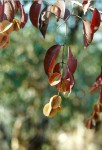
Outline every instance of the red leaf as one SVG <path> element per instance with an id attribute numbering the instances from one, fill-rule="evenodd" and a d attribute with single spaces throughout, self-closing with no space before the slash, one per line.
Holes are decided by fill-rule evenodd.
<path id="1" fill-rule="evenodd" d="M 93 15 L 91 23 L 91 29 L 94 34 L 98 29 L 100 25 L 101 21 L 101 19 L 99 11 L 95 8 L 93 12 Z"/>
<path id="2" fill-rule="evenodd" d="M 4 21 L 3 20 L 4 14 L 4 0 L 2 4 L 0 1 L 0 22 Z"/>
<path id="3" fill-rule="evenodd" d="M 100 92 L 100 96 L 99 100 L 102 105 L 102 88 L 101 86 Z"/>
<path id="4" fill-rule="evenodd" d="M 54 68 L 53 71 L 53 73 L 57 73 L 55 72 L 60 73 L 60 63 L 57 63 Z"/>
<path id="5" fill-rule="evenodd" d="M 99 76 L 98 76 L 96 80 L 90 89 L 91 94 L 93 92 L 94 92 L 102 86 L 102 69 L 101 67 L 101 72 Z"/>
<path id="6" fill-rule="evenodd" d="M 72 74 L 75 72 L 77 65 L 77 61 L 74 57 L 71 51 L 70 46 L 68 49 L 68 60 L 67 65 L 69 69 Z"/>
<path id="7" fill-rule="evenodd" d="M 31 21 L 33 25 L 37 28 L 39 28 L 39 23 L 38 25 L 39 21 L 39 15 L 41 7 L 42 1 L 43 0 L 35 0 L 32 5 L 31 5 L 29 14 L 30 18 Z"/>
<path id="8" fill-rule="evenodd" d="M 84 46 L 85 48 L 91 43 L 93 38 L 93 34 L 90 26 L 91 26 L 91 22 L 90 22 L 87 20 L 83 20 L 83 34 L 84 42 Z"/>
<path id="9" fill-rule="evenodd" d="M 61 46 L 62 45 L 55 45 L 51 47 L 47 50 L 44 61 L 44 66 L 45 72 L 49 77 L 50 75 L 52 70 L 55 64 L 56 59 L 59 53 Z"/>
<path id="10" fill-rule="evenodd" d="M 54 86 L 61 82 L 61 74 L 56 72 L 57 73 L 53 73 L 49 78 L 49 82 L 51 86 Z"/>
<path id="11" fill-rule="evenodd" d="M 25 25 L 27 21 L 28 17 L 28 16 L 25 12 L 23 6 L 20 2 L 21 1 L 16 1 L 17 5 L 20 10 L 20 26 L 22 29 Z"/>
<path id="12" fill-rule="evenodd" d="M 82 4 L 83 6 L 84 15 L 86 12 L 87 12 L 92 2 L 92 0 L 84 0 Z"/>
<path id="13" fill-rule="evenodd" d="M 44 38 L 45 38 L 46 33 L 49 21 L 50 17 L 50 12 L 51 6 L 47 6 L 49 7 L 45 7 L 42 11 L 40 15 L 39 22 L 39 28 Z"/>

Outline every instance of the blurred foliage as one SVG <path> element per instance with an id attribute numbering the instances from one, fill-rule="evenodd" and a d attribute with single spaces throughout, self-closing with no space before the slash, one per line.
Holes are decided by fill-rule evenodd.
<path id="1" fill-rule="evenodd" d="M 17 33 L 13 32 L 10 38 L 10 43 L 8 47 L 4 49 L 0 49 L 0 150 L 64 150 L 63 146 L 59 148 L 56 142 L 58 142 L 56 138 L 58 133 L 60 134 L 61 131 L 68 133 L 72 132 L 72 134 L 77 126 L 78 117 L 81 129 L 81 123 L 90 115 L 93 105 L 98 99 L 98 92 L 92 95 L 89 93 L 89 89 L 92 84 L 95 80 L 100 71 L 100 67 L 102 63 L 102 28 L 96 33 L 92 43 L 87 49 L 83 49 L 83 44 L 82 25 L 80 21 L 73 18 L 72 24 L 69 19 L 67 41 L 67 45 L 71 45 L 72 50 L 78 61 L 78 65 L 77 70 L 75 74 L 75 79 L 76 83 L 70 96 L 62 95 L 62 111 L 60 112 L 53 118 L 48 119 L 42 114 L 43 106 L 49 101 L 50 97 L 57 93 L 57 89 L 49 86 L 47 77 L 44 72 L 43 63 L 44 57 L 47 49 L 55 43 L 57 42 L 61 44 L 64 42 L 64 33 L 65 35 L 64 25 L 58 28 L 59 23 L 55 23 L 55 19 L 52 15 L 49 26 L 47 35 L 45 41 L 39 32 L 28 23 L 25 28 Z M 80 10 L 75 8 L 75 12 L 82 15 Z M 65 60 L 67 53 L 67 47 L 66 45 Z M 75 150 L 74 146 L 73 149 L 65 149 L 68 150 Z M 100 142 L 102 139 L 100 136 Z M 100 145 L 98 140 L 98 145 Z M 61 139 L 61 135 L 59 138 Z M 82 149 L 75 149 L 78 150 Z"/>

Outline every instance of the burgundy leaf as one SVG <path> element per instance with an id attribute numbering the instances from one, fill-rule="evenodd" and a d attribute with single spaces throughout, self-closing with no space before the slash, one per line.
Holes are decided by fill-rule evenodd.
<path id="1" fill-rule="evenodd" d="M 67 66 L 66 72 L 64 78 L 65 79 L 66 79 L 70 80 L 70 84 L 73 85 L 74 85 L 74 77 L 72 73 L 70 71 L 68 67 Z"/>
<path id="2" fill-rule="evenodd" d="M 56 59 L 59 53 L 61 46 L 62 45 L 55 45 L 51 47 L 47 50 L 44 61 L 44 66 L 45 72 L 49 77 L 50 75 L 52 70 L 55 64 Z"/>
<path id="3" fill-rule="evenodd" d="M 49 78 L 49 82 L 51 86 L 54 86 L 61 82 L 61 74 L 56 72 L 52 74 Z"/>
<path id="4" fill-rule="evenodd" d="M 89 8 L 92 2 L 92 0 L 84 0 L 82 4 L 83 5 L 83 9 L 84 13 L 85 14 Z"/>
<path id="5" fill-rule="evenodd" d="M 50 17 L 50 14 L 51 6 L 47 6 L 49 7 L 45 7 L 42 11 L 40 15 L 39 22 L 39 28 L 44 38 L 45 38 L 46 33 L 49 21 Z"/>
<path id="6" fill-rule="evenodd" d="M 70 15 L 70 11 L 67 9 L 65 9 L 64 20 L 67 20 Z"/>
<path id="7" fill-rule="evenodd" d="M 91 24 L 91 29 L 94 34 L 98 29 L 100 25 L 101 21 L 101 19 L 99 11 L 95 8 L 93 12 L 93 14 Z"/>
<path id="8" fill-rule="evenodd" d="M 22 29 L 25 25 L 27 21 L 28 17 L 28 16 L 25 12 L 23 6 L 20 2 L 21 1 L 16 1 L 16 3 L 18 7 L 20 10 L 20 26 Z"/>
<path id="9" fill-rule="evenodd" d="M 67 65 L 69 69 L 72 74 L 75 72 L 77 65 L 77 61 L 74 57 L 71 51 L 70 46 L 68 49 L 68 60 Z"/>
<path id="10" fill-rule="evenodd" d="M 84 46 L 85 48 L 89 46 L 88 45 L 92 42 L 93 36 L 93 35 L 90 25 L 91 27 L 91 22 L 90 22 L 87 20 L 83 20 L 83 34 L 84 42 Z"/>
<path id="11" fill-rule="evenodd" d="M 29 14 L 30 18 L 31 21 L 33 25 L 37 28 L 39 28 L 39 16 L 42 3 L 42 0 L 35 0 L 32 5 L 31 5 Z"/>
<path id="12" fill-rule="evenodd" d="M 57 73 L 55 72 L 60 73 L 60 63 L 57 63 L 54 68 L 53 71 L 53 73 Z"/>
<path id="13" fill-rule="evenodd" d="M 99 76 L 98 76 L 96 80 L 90 89 L 90 92 L 94 92 L 102 86 L 102 69 L 101 67 L 101 72 Z"/>
<path id="14" fill-rule="evenodd" d="M 4 0 L 2 4 L 0 1 L 0 22 L 4 21 L 3 20 L 4 14 Z"/>
<path id="15" fill-rule="evenodd" d="M 15 13 L 16 9 L 16 4 L 14 0 L 3 0 L 3 3 L 0 4 L 0 21 L 7 20 L 11 22 L 12 22 L 12 21 L 14 18 Z"/>
<path id="16" fill-rule="evenodd" d="M 100 96 L 99 100 L 102 105 L 102 88 L 101 86 L 100 92 Z"/>

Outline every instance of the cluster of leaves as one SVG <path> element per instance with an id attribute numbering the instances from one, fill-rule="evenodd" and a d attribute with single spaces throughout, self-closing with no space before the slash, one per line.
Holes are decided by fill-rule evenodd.
<path id="1" fill-rule="evenodd" d="M 15 1 L 15 0 L 8 1 L 10 0 L 2 0 L 4 1 L 0 2 L 0 47 L 4 48 L 5 47 L 6 47 L 9 42 L 9 35 L 10 35 L 12 31 L 18 31 L 19 29 L 24 27 L 27 21 L 28 17 L 28 16 L 25 12 L 23 6 L 20 2 L 19 0 Z M 18 10 L 20 10 L 20 22 L 19 20 L 15 18 L 16 13 L 17 15 Z"/>
<path id="2" fill-rule="evenodd" d="M 43 111 L 45 115 L 50 117 L 55 115 L 57 111 L 61 110 L 60 102 L 61 104 L 61 98 L 59 95 L 59 93 L 71 93 L 71 91 L 75 83 L 74 78 L 74 73 L 76 69 L 77 65 L 77 61 L 74 57 L 73 55 L 70 47 L 68 47 L 68 58 L 67 63 L 64 62 L 63 58 L 64 52 L 64 46 L 66 43 L 66 39 L 64 45 L 60 45 L 58 44 L 54 45 L 47 50 L 44 61 L 44 68 L 49 80 L 49 84 L 56 87 L 58 91 L 58 94 L 54 96 L 51 98 L 49 103 L 45 105 L 44 109 Z M 44 9 L 41 9 L 43 2 L 43 0 L 35 0 L 31 5 L 29 13 L 30 19 L 33 25 L 38 29 L 39 29 L 43 36 L 45 38 L 50 18 L 51 14 L 53 13 L 56 18 L 57 22 L 62 19 L 65 24 L 70 17 L 71 16 L 75 16 L 81 20 L 83 24 L 83 33 L 84 47 L 86 48 L 89 46 L 93 39 L 94 34 L 99 28 L 101 20 L 100 13 L 96 8 L 92 9 L 90 7 L 92 3 L 92 0 L 84 0 L 82 4 L 82 6 L 84 14 L 89 11 L 93 12 L 92 13 L 92 17 L 91 21 L 90 21 L 86 19 L 82 19 L 81 17 L 71 13 L 66 7 L 65 1 L 64 0 L 60 0 L 58 1 L 53 5 L 46 6 Z M 23 7 L 19 0 L 15 1 L 16 0 L 7 1 L 9 0 L 3 0 L 2 3 L 0 1 L 0 47 L 4 48 L 5 47 L 6 47 L 9 42 L 9 35 L 10 35 L 12 31 L 18 31 L 19 29 L 24 27 L 27 21 L 28 17 L 28 16 L 25 12 Z M 61 63 L 58 62 L 56 63 L 57 56 L 63 46 L 62 59 Z M 15 17 L 19 9 L 20 11 L 20 20 L 16 19 Z M 63 66 L 66 64 L 66 70 L 65 68 L 65 71 Z M 98 104 L 97 107 L 101 106 L 102 105 Z M 96 114 L 96 111 L 93 116 L 97 115 Z M 96 107 L 95 105 L 95 110 L 97 110 Z"/>
<path id="3" fill-rule="evenodd" d="M 91 117 L 87 120 L 86 125 L 86 127 L 92 129 L 96 127 L 97 123 L 97 121 L 101 119 L 101 115 L 100 115 L 102 112 L 102 69 L 101 67 L 101 72 L 99 76 L 98 76 L 96 80 L 90 89 L 90 91 L 91 93 L 96 91 L 97 90 L 101 91 L 100 92 L 99 98 L 98 102 L 94 105 L 94 109 L 92 115 L 91 113 Z"/>
<path id="4" fill-rule="evenodd" d="M 61 47 L 65 48 L 64 47 L 64 46 L 59 45 L 55 45 L 53 46 L 47 50 L 44 61 L 44 68 L 47 75 L 49 79 L 49 84 L 52 86 L 56 86 L 58 90 L 58 93 L 71 93 L 71 91 L 73 87 L 75 82 L 74 81 L 74 73 L 76 69 L 77 65 L 77 61 L 74 57 L 69 46 L 68 51 L 68 58 L 67 63 L 63 62 L 63 59 L 61 63 L 60 63 L 56 62 L 56 59 L 60 51 Z M 46 112 L 48 113 L 44 113 L 47 117 L 49 113 L 49 117 L 50 116 L 53 116 L 51 115 L 50 114 L 51 113 Z M 63 64 L 65 65 L 66 64 L 65 74 L 64 71 Z M 61 65 L 62 63 L 62 73 L 61 70 Z M 46 109 L 46 105 L 45 104 L 44 110 Z M 48 108 L 48 105 L 47 106 Z"/>

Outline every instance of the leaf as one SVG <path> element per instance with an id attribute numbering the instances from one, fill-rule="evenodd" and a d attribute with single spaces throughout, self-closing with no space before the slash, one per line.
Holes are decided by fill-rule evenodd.
<path id="1" fill-rule="evenodd" d="M 59 21 L 61 12 L 61 10 L 58 6 L 52 5 L 51 7 L 51 11 L 50 9 L 51 13 L 52 13 L 56 16 L 57 20 L 58 21 Z"/>
<path id="2" fill-rule="evenodd" d="M 82 4 L 83 6 L 83 10 L 85 15 L 86 13 L 87 12 L 89 8 L 92 3 L 92 0 L 84 0 Z"/>
<path id="3" fill-rule="evenodd" d="M 0 46 L 1 48 L 5 48 L 8 44 L 9 42 L 9 37 L 6 33 L 2 33 L 2 35 L 0 32 Z"/>
<path id="4" fill-rule="evenodd" d="M 96 78 L 96 80 L 91 87 L 90 90 L 91 93 L 94 92 L 99 89 L 102 85 L 102 68 L 101 66 L 101 71 L 100 75 Z"/>
<path id="5" fill-rule="evenodd" d="M 45 105 L 43 109 L 43 114 L 48 117 L 52 117 L 56 115 L 57 112 L 61 110 L 61 106 L 60 105 L 62 100 L 60 96 L 58 95 L 54 95 L 54 96 L 50 98 L 50 102 Z"/>
<path id="6" fill-rule="evenodd" d="M 57 73 L 53 73 L 49 78 L 49 82 L 51 86 L 55 86 L 56 85 L 60 82 L 61 82 L 61 74 L 56 72 Z"/>
<path id="7" fill-rule="evenodd" d="M 33 25 L 37 28 L 39 28 L 39 16 L 42 3 L 42 0 L 35 0 L 31 6 L 30 9 L 29 13 L 30 19 Z"/>
<path id="8" fill-rule="evenodd" d="M 39 22 L 39 28 L 44 38 L 45 38 L 46 33 L 49 21 L 50 17 L 50 12 L 51 6 L 47 6 L 49 7 L 45 7 L 42 11 L 40 15 Z"/>
<path id="9" fill-rule="evenodd" d="M 16 6 L 14 5 L 16 5 L 14 1 L 15 0 L 9 0 L 11 1 L 7 0 L 3 0 L 3 2 L 4 3 L 0 4 L 0 9 L 1 7 L 0 12 L 1 10 L 0 15 L 0 21 L 7 20 L 10 22 L 12 22 L 12 21 L 14 18 Z"/>
<path id="10" fill-rule="evenodd" d="M 74 77 L 72 73 L 70 71 L 68 67 L 67 67 L 65 75 L 63 78 L 64 79 L 68 79 L 70 81 L 70 85 L 72 85 L 73 87 L 74 83 Z"/>
<path id="11" fill-rule="evenodd" d="M 62 79 L 60 83 L 56 85 L 58 90 L 60 91 L 58 92 L 65 93 L 69 91 L 70 93 L 70 89 L 71 85 L 70 80 L 64 79 Z"/>
<path id="12" fill-rule="evenodd" d="M 59 53 L 61 46 L 62 45 L 55 45 L 51 47 L 47 50 L 44 61 L 44 66 L 45 72 L 49 77 L 50 75 L 52 70 L 55 64 L 56 59 Z"/>
<path id="13" fill-rule="evenodd" d="M 56 2 L 55 5 L 55 6 L 59 7 L 61 11 L 60 16 L 62 18 L 64 18 L 65 12 L 65 2 L 62 0 L 58 0 L 57 4 Z"/>
<path id="14" fill-rule="evenodd" d="M 0 22 L 4 21 L 3 20 L 4 14 L 4 1 L 1 3 L 0 1 Z"/>
<path id="15" fill-rule="evenodd" d="M 88 45 L 92 42 L 93 36 L 93 35 L 90 25 L 91 27 L 91 22 L 90 22 L 87 20 L 83 20 L 83 34 L 84 42 L 84 46 L 85 48 L 89 46 Z"/>
<path id="16" fill-rule="evenodd" d="M 53 95 L 55 96 L 51 97 L 50 102 L 52 108 L 55 109 L 59 107 L 61 103 L 62 99 L 61 100 L 61 96 L 57 95 Z"/>
<path id="17" fill-rule="evenodd" d="M 74 57 L 71 51 L 71 49 L 72 48 L 68 47 L 68 60 L 67 65 L 69 69 L 72 74 L 74 73 L 77 67 L 77 61 Z"/>
<path id="18" fill-rule="evenodd" d="M 20 2 L 21 1 L 16 1 L 16 3 L 18 7 L 20 10 L 20 26 L 22 29 L 25 25 L 28 19 L 28 16 L 25 12 L 23 6 Z"/>
<path id="19" fill-rule="evenodd" d="M 67 9 L 65 9 L 64 20 L 66 21 L 70 15 L 70 11 Z"/>
<path id="20" fill-rule="evenodd" d="M 60 63 L 58 63 L 54 66 L 53 73 L 57 73 L 55 72 L 60 73 Z"/>
<path id="21" fill-rule="evenodd" d="M 99 100 L 102 105 L 102 86 L 100 90 L 100 95 Z"/>
<path id="22" fill-rule="evenodd" d="M 100 25 L 101 21 L 101 19 L 99 11 L 95 8 L 93 12 L 93 14 L 91 24 L 91 29 L 94 34 L 98 29 Z"/>

